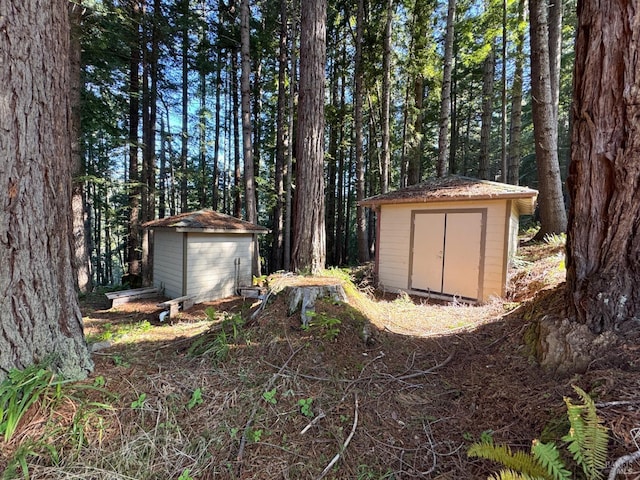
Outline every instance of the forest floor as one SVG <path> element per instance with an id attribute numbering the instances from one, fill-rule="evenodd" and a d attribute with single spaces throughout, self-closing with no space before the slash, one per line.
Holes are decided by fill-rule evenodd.
<path id="1" fill-rule="evenodd" d="M 499 468 L 490 462 L 466 457 L 471 443 L 489 437 L 514 449 L 529 450 L 533 439 L 558 441 L 569 429 L 563 397 L 579 400 L 571 385 L 582 387 L 597 402 L 599 414 L 610 431 L 610 461 L 638 449 L 640 422 L 640 345 L 628 345 L 605 359 L 593 362 L 585 373 L 560 378 L 541 369 L 525 340 L 533 321 L 547 314 L 560 315 L 563 308 L 563 249 L 561 245 L 537 244 L 523 246 L 510 279 L 509 296 L 481 306 L 429 302 L 425 299 L 374 292 L 361 277 L 358 290 L 345 283 L 350 305 L 319 302 L 312 327 L 301 329 L 299 314 L 288 315 L 284 295 L 275 295 L 253 319 L 254 300 L 233 298 L 197 305 L 169 323 L 159 323 L 158 299 L 148 299 L 109 309 L 104 295 L 90 295 L 81 302 L 89 342 L 109 341 L 113 345 L 94 353 L 95 368 L 80 399 L 58 408 L 60 419 L 81 417 L 81 434 L 52 440 L 57 457 L 24 455 L 31 478 L 116 479 L 449 479 L 483 479 Z M 41 434 L 40 416 L 26 416 L 13 440 L 0 446 L 0 468 L 18 453 L 28 438 Z M 339 275 L 322 280 L 291 276 L 271 277 L 270 287 L 337 281 Z M 640 463 L 630 464 L 618 478 L 640 479 Z"/>

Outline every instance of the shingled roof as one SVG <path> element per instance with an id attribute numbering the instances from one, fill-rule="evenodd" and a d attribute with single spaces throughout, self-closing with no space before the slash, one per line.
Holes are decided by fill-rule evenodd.
<path id="1" fill-rule="evenodd" d="M 143 226 L 144 228 L 153 229 L 165 228 L 183 232 L 226 233 L 267 233 L 269 229 L 219 212 L 207 209 L 203 209 L 195 212 L 188 212 L 147 222 Z"/>
<path id="2" fill-rule="evenodd" d="M 437 202 L 464 200 L 509 199 L 526 199 L 532 211 L 538 194 L 537 190 L 525 187 L 454 175 L 441 178 L 432 178 L 418 184 L 394 191 L 369 197 L 358 203 L 363 206 L 375 206 L 383 204 Z"/>

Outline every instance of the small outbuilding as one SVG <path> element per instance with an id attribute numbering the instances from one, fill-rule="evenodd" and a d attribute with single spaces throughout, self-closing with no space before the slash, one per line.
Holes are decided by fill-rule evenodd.
<path id="1" fill-rule="evenodd" d="M 173 298 L 189 296 L 197 303 L 235 295 L 240 287 L 247 287 L 252 285 L 252 266 L 257 250 L 258 235 L 269 232 L 265 228 L 225 214 L 206 209 L 164 218 L 145 223 L 144 227 L 153 230 L 153 286 L 163 289 L 166 297 Z"/>
<path id="2" fill-rule="evenodd" d="M 454 297 L 467 301 L 485 302 L 492 296 L 503 297 L 506 289 L 508 265 L 516 250 L 520 216 L 533 214 L 538 191 L 529 188 L 459 176 L 449 176 L 430 180 L 402 189 L 368 198 L 358 203 L 374 209 L 377 215 L 375 269 L 379 287 L 387 291 L 449 299 Z"/>

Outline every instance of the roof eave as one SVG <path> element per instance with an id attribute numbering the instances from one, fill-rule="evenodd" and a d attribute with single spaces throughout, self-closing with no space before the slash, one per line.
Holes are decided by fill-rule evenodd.
<path id="1" fill-rule="evenodd" d="M 457 201 L 471 201 L 488 200 L 530 199 L 534 202 L 537 196 L 537 192 L 534 191 L 530 192 L 518 192 L 495 195 L 454 196 L 456 197 L 445 196 L 437 197 L 421 197 L 386 199 L 367 199 L 357 202 L 359 206 L 373 207 L 386 204 L 398 204 L 421 203 L 435 203 Z"/>

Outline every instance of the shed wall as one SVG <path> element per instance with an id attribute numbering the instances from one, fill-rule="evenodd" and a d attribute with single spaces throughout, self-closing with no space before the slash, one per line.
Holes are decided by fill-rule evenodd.
<path id="1" fill-rule="evenodd" d="M 174 231 L 160 230 L 155 230 L 154 235 L 153 276 L 154 287 L 164 288 L 164 295 L 170 298 L 176 298 L 183 295 L 183 233 L 179 233 Z"/>
<path id="2" fill-rule="evenodd" d="M 231 235 L 219 234 L 187 233 L 187 260 L 188 270 L 186 294 L 193 296 L 196 303 L 235 295 L 237 287 L 251 285 L 252 279 L 252 268 L 253 236 L 249 234 L 235 234 Z"/>
<path id="3" fill-rule="evenodd" d="M 380 216 L 380 231 L 378 277 L 380 287 L 394 291 L 409 291 L 409 269 L 411 258 L 410 246 L 411 238 L 411 211 L 416 210 L 459 210 L 481 208 L 487 208 L 485 248 L 483 254 L 484 267 L 481 287 L 482 297 L 478 301 L 486 301 L 492 296 L 502 296 L 504 290 L 505 248 L 510 248 L 504 243 L 509 236 L 505 233 L 508 223 L 504 220 L 508 213 L 506 200 L 486 200 L 481 201 L 443 202 L 381 205 Z"/>

